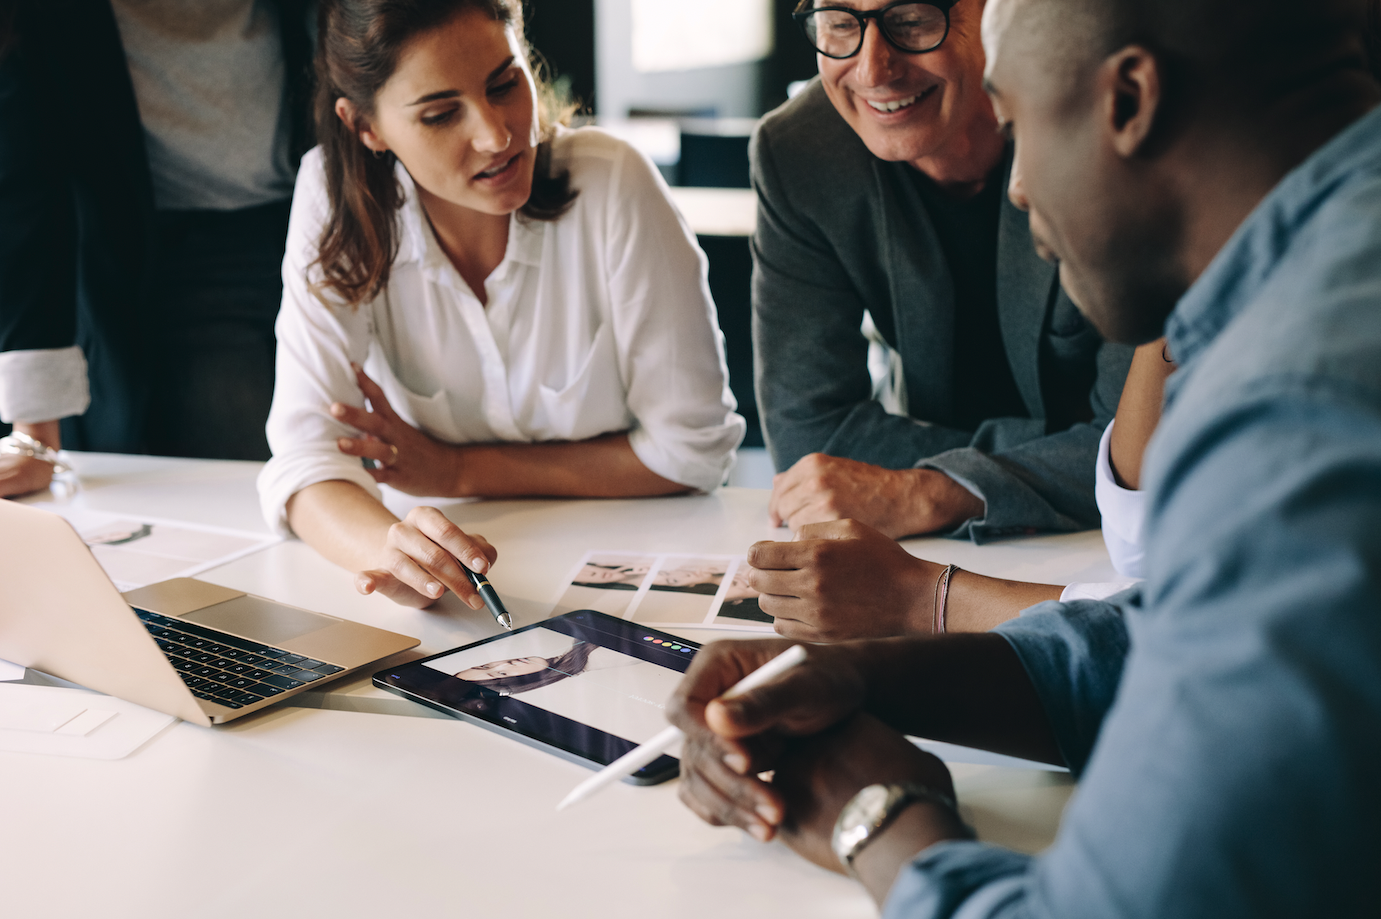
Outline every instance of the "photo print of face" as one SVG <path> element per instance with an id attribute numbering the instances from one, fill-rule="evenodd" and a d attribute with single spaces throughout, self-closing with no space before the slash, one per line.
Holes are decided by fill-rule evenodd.
<path id="1" fill-rule="evenodd" d="M 553 616 L 581 609 L 592 609 L 623 618 L 634 597 L 648 577 L 656 560 L 656 556 L 622 552 L 592 552 L 582 562 L 554 608 Z"/>
<path id="2" fill-rule="evenodd" d="M 725 559 L 712 559 L 668 557 L 652 577 L 651 590 L 676 592 L 714 596 L 718 592 L 728 568 L 729 561 Z"/>
<path id="3" fill-rule="evenodd" d="M 724 595 L 717 619 L 728 624 L 740 624 L 745 621 L 770 624 L 774 622 L 773 617 L 762 611 L 759 604 L 760 593 L 749 586 L 747 578 L 750 570 L 746 560 L 741 560 L 737 565 L 729 586 Z"/>

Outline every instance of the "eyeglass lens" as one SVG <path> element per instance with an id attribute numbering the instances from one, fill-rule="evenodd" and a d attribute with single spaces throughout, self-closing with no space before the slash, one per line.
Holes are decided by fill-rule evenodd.
<path id="1" fill-rule="evenodd" d="M 946 36 L 948 24 L 944 10 L 922 2 L 895 6 L 886 10 L 880 20 L 881 27 L 894 45 L 905 51 L 916 53 L 933 50 L 941 44 Z M 840 9 L 824 9 L 815 11 L 804 20 L 806 34 L 816 49 L 827 56 L 844 58 L 854 55 L 862 47 L 864 23 L 854 12 Z"/>

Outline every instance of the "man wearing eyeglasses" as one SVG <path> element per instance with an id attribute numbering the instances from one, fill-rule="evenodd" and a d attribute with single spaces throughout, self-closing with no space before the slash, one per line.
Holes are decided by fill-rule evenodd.
<path id="1" fill-rule="evenodd" d="M 933 531 L 982 540 L 1037 530 L 1068 531 L 1099 526 L 1093 474 L 1100 435 L 1115 410 L 1132 351 L 1104 343 L 1060 289 L 1056 271 L 1033 253 L 1026 217 L 1002 195 L 1012 157 L 981 86 L 984 56 L 978 31 L 984 0 L 937 0 L 925 4 L 888 0 L 805 0 L 794 16 L 818 55 L 820 78 L 762 122 L 751 147 L 753 176 L 760 200 L 753 293 L 758 398 L 778 475 L 770 505 L 774 521 L 793 527 L 847 517 L 896 537 Z M 875 391 L 865 324 L 887 362 L 884 381 Z"/>

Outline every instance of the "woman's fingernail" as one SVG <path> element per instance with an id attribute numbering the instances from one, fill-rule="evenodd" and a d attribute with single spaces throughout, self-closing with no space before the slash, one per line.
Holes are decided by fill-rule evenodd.
<path id="1" fill-rule="evenodd" d="M 723 761 L 726 766 L 736 773 L 742 775 L 746 774 L 749 767 L 749 763 L 746 757 L 739 753 L 730 753 L 723 756 Z"/>
<path id="2" fill-rule="evenodd" d="M 749 829 L 750 834 L 759 841 L 765 843 L 770 840 L 770 831 L 768 827 L 760 824 L 753 824 Z"/>
<path id="3" fill-rule="evenodd" d="M 470 608 L 477 611 L 484 607 L 484 602 L 482 598 L 477 595 L 472 595 L 467 601 Z"/>
<path id="4" fill-rule="evenodd" d="M 776 807 L 766 804 L 760 804 L 755 808 L 756 812 L 768 825 L 775 826 L 779 825 L 781 821 L 781 813 Z"/>
<path id="5" fill-rule="evenodd" d="M 433 597 L 440 597 L 443 591 L 443 586 L 439 583 L 434 581 L 427 583 L 426 590 L 429 595 Z"/>
<path id="6" fill-rule="evenodd" d="M 346 410 L 344 405 L 339 403 L 333 403 L 330 408 L 331 414 L 336 417 L 341 417 L 345 415 Z"/>
<path id="7" fill-rule="evenodd" d="M 484 573 L 489 568 L 488 560 L 479 555 L 473 555 L 468 558 L 466 564 L 471 570 L 477 573 Z"/>

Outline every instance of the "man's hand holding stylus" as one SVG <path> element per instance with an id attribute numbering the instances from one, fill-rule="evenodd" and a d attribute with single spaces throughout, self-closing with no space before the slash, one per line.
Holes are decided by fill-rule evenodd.
<path id="1" fill-rule="evenodd" d="M 669 719 L 687 734 L 682 753 L 681 799 L 710 824 L 738 826 L 764 842 L 778 836 L 801 855 L 831 870 L 843 870 L 829 846 L 835 819 L 846 802 L 862 787 L 878 782 L 913 781 L 952 796 L 952 784 L 945 765 L 863 710 L 868 690 L 857 652 L 848 646 L 810 647 L 808 661 L 767 685 L 728 702 L 716 698 L 741 678 L 790 646 L 782 640 L 715 642 L 700 651 L 669 705 Z M 880 857 L 910 849 L 898 858 L 869 859 L 869 875 L 859 863 L 860 877 L 873 889 L 869 876 L 878 876 L 883 895 L 906 858 L 938 839 L 962 835 L 962 828 L 940 810 L 918 803 L 897 826 L 903 831 L 877 852 Z M 770 781 L 758 775 L 773 769 Z"/>

